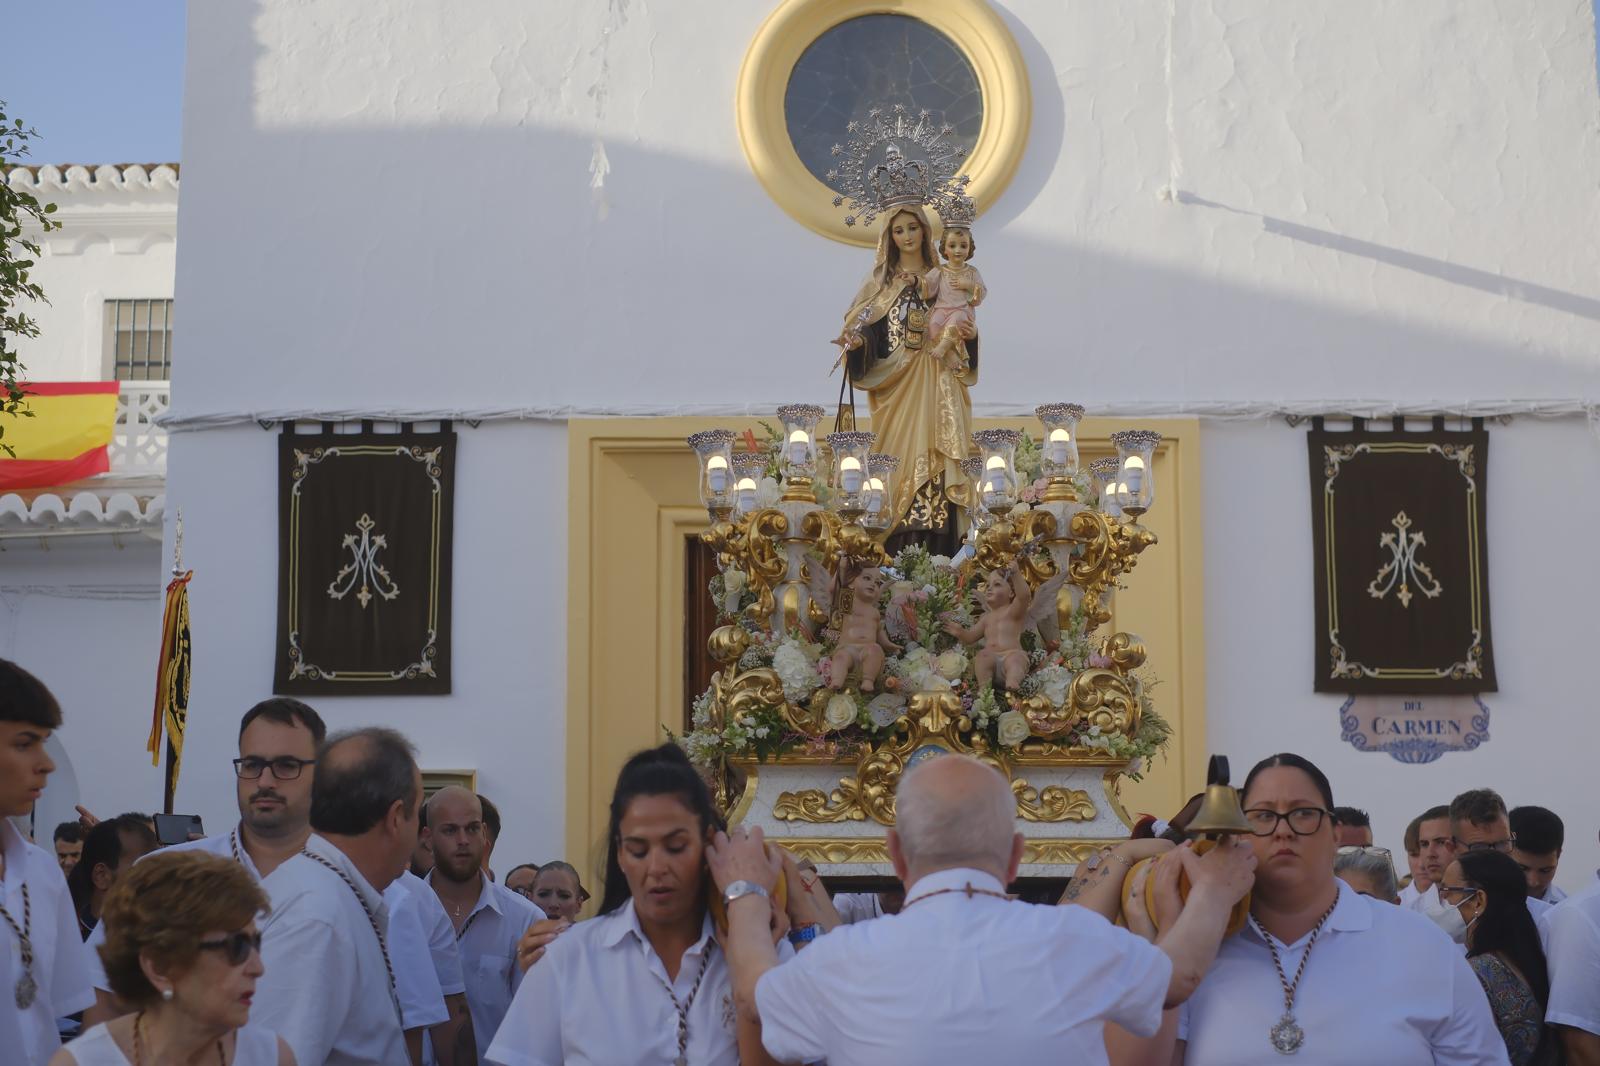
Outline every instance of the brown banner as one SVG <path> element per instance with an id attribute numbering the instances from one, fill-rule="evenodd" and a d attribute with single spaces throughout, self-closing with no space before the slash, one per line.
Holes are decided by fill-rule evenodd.
<path id="1" fill-rule="evenodd" d="M 439 433 L 375 433 L 366 425 L 360 434 L 296 433 L 287 425 L 280 439 L 280 535 L 278 632 L 274 692 L 287 695 L 438 694 L 450 692 L 450 606 L 455 433 L 446 425 Z"/>
<path id="2" fill-rule="evenodd" d="M 1315 551 L 1315 690 L 1359 694 L 1414 694 L 1475 693 L 1496 691 L 1491 642 L 1485 515 L 1488 434 L 1476 422 L 1469 432 L 1446 432 L 1438 419 L 1429 431 L 1368 431 L 1360 422 L 1350 432 L 1326 431 L 1319 422 L 1308 435 Z"/>

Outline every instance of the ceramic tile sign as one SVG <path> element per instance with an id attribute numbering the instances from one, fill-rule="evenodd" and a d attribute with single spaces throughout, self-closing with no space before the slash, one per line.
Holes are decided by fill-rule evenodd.
<path id="1" fill-rule="evenodd" d="M 1477 695 L 1358 695 L 1349 697 L 1340 708 L 1341 739 L 1361 751 L 1384 752 L 1402 763 L 1423 764 L 1434 762 L 1449 751 L 1472 751 L 1489 739 L 1489 709 Z"/>

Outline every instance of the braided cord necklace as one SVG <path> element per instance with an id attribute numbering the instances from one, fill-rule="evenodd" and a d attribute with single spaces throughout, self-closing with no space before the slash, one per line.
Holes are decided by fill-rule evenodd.
<path id="1" fill-rule="evenodd" d="M 134 1056 L 132 1066 L 143 1066 L 141 1030 L 145 1016 L 145 1011 L 139 1011 L 134 1020 L 132 1040 Z M 220 1038 L 216 1044 L 219 1066 L 226 1066 L 227 1059 L 222 1040 Z"/>
<path id="2" fill-rule="evenodd" d="M 301 854 L 318 863 L 336 874 L 346 885 L 355 897 L 368 919 L 377 940 L 386 970 L 390 997 L 397 1019 L 402 1019 L 393 967 L 387 948 L 386 939 L 375 914 L 355 884 L 345 872 L 332 862 L 306 848 L 302 848 Z"/>
<path id="3" fill-rule="evenodd" d="M 914 897 L 904 902 L 901 907 L 902 912 L 906 909 L 915 904 L 940 895 L 958 893 L 964 894 L 969 899 L 976 895 L 984 895 L 1007 901 L 1012 901 L 1013 897 L 1004 893 L 976 887 L 969 882 L 962 888 L 947 888 L 931 891 Z"/>
<path id="4" fill-rule="evenodd" d="M 675 1061 L 675 1066 L 688 1066 L 687 1050 L 688 1044 L 688 1015 L 706 973 L 711 956 L 715 948 L 715 941 L 707 940 L 695 980 L 687 998 L 683 1002 L 679 1001 L 671 985 L 659 974 L 654 974 L 667 992 L 676 1011 L 678 1021 L 677 1032 L 678 1056 Z"/>
<path id="5" fill-rule="evenodd" d="M 4 904 L 0 902 L 0 914 L 18 938 L 23 973 L 15 985 L 14 996 L 16 1007 L 20 1010 L 27 1010 L 37 998 L 38 986 L 32 972 L 33 964 L 33 949 L 31 941 L 31 905 L 28 887 L 25 881 L 21 887 L 23 906 L 23 923 L 19 925 Z"/>
<path id="6" fill-rule="evenodd" d="M 1292 982 L 1287 978 L 1274 938 L 1251 915 L 1250 922 L 1267 944 L 1284 992 L 1284 1014 L 1269 1032 L 1269 1040 L 1274 1049 L 1284 1055 L 1295 1055 L 1304 1044 L 1306 1034 L 1294 1016 L 1295 996 L 1312 950 L 1321 932 L 1338 904 L 1337 894 L 1334 902 L 1323 914 L 1312 931 Z"/>

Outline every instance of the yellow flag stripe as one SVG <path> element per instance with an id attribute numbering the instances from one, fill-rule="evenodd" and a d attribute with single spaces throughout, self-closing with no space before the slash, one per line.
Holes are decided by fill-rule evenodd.
<path id="1" fill-rule="evenodd" d="M 25 408 L 32 412 L 32 417 L 6 418 L 4 435 L 0 440 L 13 449 L 17 460 L 68 460 L 111 443 L 116 414 L 117 398 L 116 394 L 92 394 L 88 395 L 50 395 L 28 396 Z M 0 452 L 0 464 L 8 460 Z"/>

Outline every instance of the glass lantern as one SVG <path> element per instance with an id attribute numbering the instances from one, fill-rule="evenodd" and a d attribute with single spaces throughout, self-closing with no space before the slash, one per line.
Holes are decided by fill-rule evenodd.
<path id="1" fill-rule="evenodd" d="M 687 439 L 688 445 L 696 451 L 699 461 L 699 497 L 713 519 L 724 520 L 733 510 L 735 481 L 732 460 L 732 444 L 736 436 L 732 431 L 724 429 L 709 429 L 690 435 Z"/>
<path id="2" fill-rule="evenodd" d="M 765 476 L 769 458 L 769 452 L 760 451 L 736 453 L 733 457 L 735 483 L 734 515 L 743 516 L 757 509 L 757 505 L 760 483 Z"/>
<path id="3" fill-rule="evenodd" d="M 887 530 L 895 519 L 894 495 L 894 475 L 900 461 L 897 456 L 883 453 L 868 453 L 868 475 L 863 523 L 866 527 L 878 531 Z"/>
<path id="4" fill-rule="evenodd" d="M 869 471 L 868 466 L 870 450 L 875 438 L 872 432 L 846 431 L 829 434 L 826 438 L 832 457 L 832 475 L 831 486 L 835 494 L 832 502 L 836 511 L 848 521 L 856 521 L 866 510 Z"/>
<path id="5" fill-rule="evenodd" d="M 1118 449 L 1120 465 L 1115 495 L 1122 512 L 1136 520 L 1151 508 L 1154 497 L 1153 454 L 1161 439 L 1160 433 L 1146 430 L 1127 430 L 1112 434 L 1111 441 Z"/>
<path id="6" fill-rule="evenodd" d="M 1076 475 L 1079 467 L 1078 426 L 1084 415 L 1084 409 L 1081 405 L 1068 403 L 1052 403 L 1036 407 L 1036 415 L 1045 428 L 1045 434 L 1040 446 L 1041 473 L 1048 478 L 1070 479 Z"/>
<path id="7" fill-rule="evenodd" d="M 784 425 L 780 454 L 780 468 L 786 482 L 808 485 L 815 480 L 818 453 L 816 437 L 816 426 L 825 413 L 822 407 L 810 404 L 789 404 L 778 408 L 777 415 Z"/>
<path id="8" fill-rule="evenodd" d="M 1097 490 L 1098 510 L 1103 514 L 1114 519 L 1121 517 L 1121 510 L 1116 499 L 1117 476 L 1121 468 L 1121 462 L 1116 457 L 1099 458 L 1090 463 L 1089 469 Z"/>
<path id="9" fill-rule="evenodd" d="M 1020 486 L 1015 465 L 1015 449 L 1021 438 L 1020 431 L 1006 429 L 990 429 L 973 433 L 973 439 L 982 453 L 982 467 L 978 487 L 979 499 L 983 507 L 992 513 L 1003 516 L 1016 506 Z"/>

